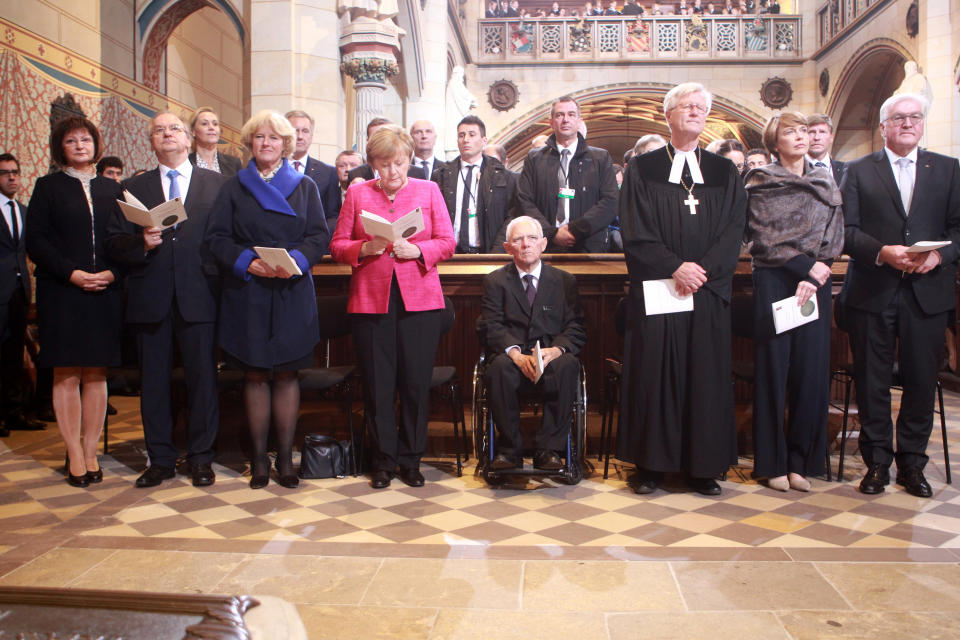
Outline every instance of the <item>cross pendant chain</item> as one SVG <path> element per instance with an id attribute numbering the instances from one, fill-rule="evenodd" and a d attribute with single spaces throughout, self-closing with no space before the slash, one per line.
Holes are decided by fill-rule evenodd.
<path id="1" fill-rule="evenodd" d="M 688 192 L 688 198 L 682 202 L 689 207 L 689 211 L 690 215 L 696 215 L 697 213 L 696 205 L 699 205 L 699 200 L 693 197 L 692 190 Z"/>

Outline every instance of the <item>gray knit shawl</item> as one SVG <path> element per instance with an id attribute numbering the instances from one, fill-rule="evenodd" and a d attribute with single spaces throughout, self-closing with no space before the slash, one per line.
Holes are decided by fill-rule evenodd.
<path id="1" fill-rule="evenodd" d="M 751 250 L 754 266 L 779 267 L 801 254 L 820 261 L 836 259 L 841 253 L 844 239 L 844 224 L 841 194 L 828 168 L 815 168 L 807 161 L 803 176 L 797 176 L 776 162 L 751 170 L 745 178 L 749 198 L 747 239 L 753 242 Z"/>

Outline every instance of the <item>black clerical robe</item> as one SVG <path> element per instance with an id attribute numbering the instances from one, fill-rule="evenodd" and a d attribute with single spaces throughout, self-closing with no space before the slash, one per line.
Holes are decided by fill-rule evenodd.
<path id="1" fill-rule="evenodd" d="M 620 201 L 620 220 L 630 280 L 622 379 L 622 425 L 618 431 L 617 457 L 649 471 L 673 472 L 681 471 L 698 478 L 717 477 L 737 461 L 733 390 L 731 378 L 731 332 L 729 306 L 733 278 L 745 224 L 746 196 L 741 180 L 730 160 L 703 151 L 699 161 L 704 183 L 693 186 L 697 214 L 690 214 L 687 189 L 669 182 L 672 146 L 637 156 L 630 161 L 624 177 Z M 642 281 L 669 278 L 684 261 L 698 263 L 707 273 L 709 281 L 694 294 L 694 311 L 649 316 L 645 315 Z M 693 184 L 688 167 L 684 167 L 683 182 Z"/>

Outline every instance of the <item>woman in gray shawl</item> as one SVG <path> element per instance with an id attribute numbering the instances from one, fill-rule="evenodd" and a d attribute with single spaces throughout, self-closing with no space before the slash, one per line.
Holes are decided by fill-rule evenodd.
<path id="1" fill-rule="evenodd" d="M 747 236 L 752 242 L 754 301 L 755 365 L 754 416 L 755 476 L 766 479 L 769 487 L 782 491 L 811 489 L 807 476 L 824 474 L 828 414 L 831 300 L 831 262 L 842 253 L 844 228 L 841 194 L 829 171 L 807 162 L 808 139 L 806 118 L 800 113 L 786 112 L 771 118 L 763 132 L 764 145 L 777 158 L 773 163 L 750 171 L 745 178 L 749 199 Z M 812 297 L 817 303 L 819 318 L 778 334 L 773 320 L 773 303 L 790 298 L 785 304 L 800 306 L 801 316 L 812 315 Z M 785 434 L 783 427 L 785 402 L 788 398 L 789 424 Z"/>

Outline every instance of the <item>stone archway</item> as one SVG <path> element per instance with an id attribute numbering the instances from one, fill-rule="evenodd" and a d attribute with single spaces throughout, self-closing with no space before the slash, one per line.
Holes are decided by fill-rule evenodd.
<path id="1" fill-rule="evenodd" d="M 644 84 L 622 84 L 593 88 L 572 94 L 580 105 L 583 118 L 587 125 L 590 144 L 608 150 L 615 163 L 622 162 L 623 153 L 634 145 L 637 138 L 653 132 L 667 138 L 669 134 L 662 112 L 663 97 L 674 85 L 670 84 L 648 83 Z M 715 94 L 713 105 L 702 140 L 706 144 L 716 139 L 737 138 L 748 148 L 759 145 L 761 132 L 766 118 L 751 110 Z M 550 133 L 549 114 L 551 102 L 541 104 L 508 125 L 491 140 L 504 145 L 508 152 L 508 164 L 513 168 L 518 168 L 536 136 Z"/>
<path id="2" fill-rule="evenodd" d="M 882 103 L 892 94 L 904 78 L 903 63 L 914 58 L 897 42 L 881 37 L 865 44 L 851 58 L 841 73 L 827 107 L 827 112 L 834 121 L 836 129 L 832 155 L 842 160 L 852 160 L 883 147 L 879 134 L 879 110 Z"/>

